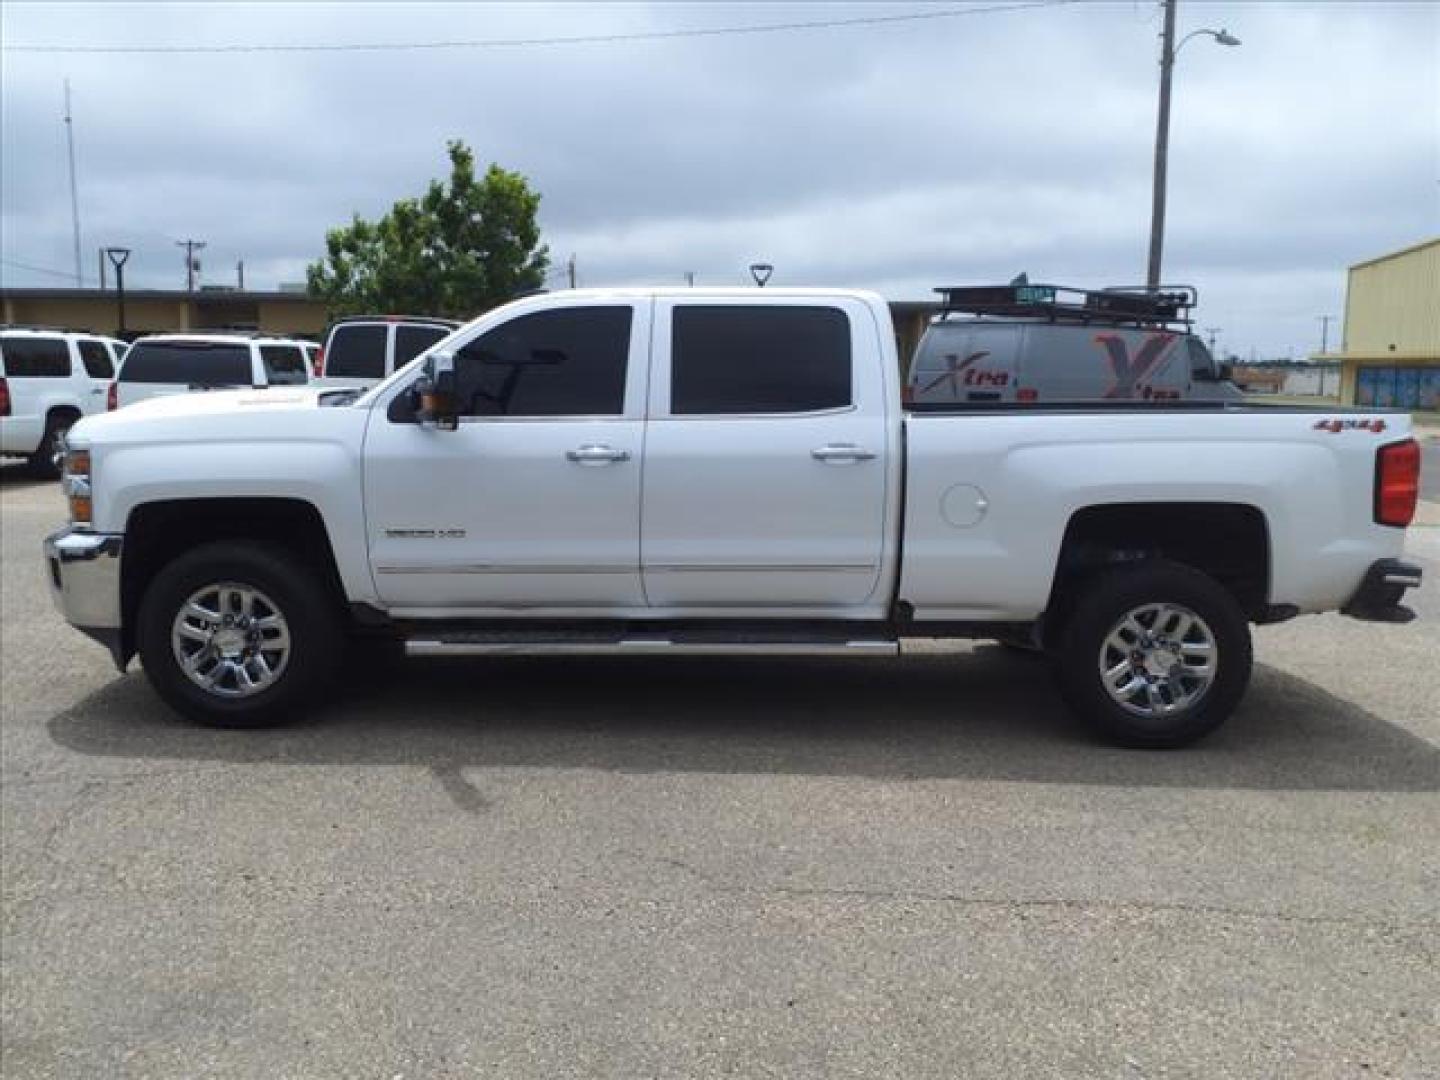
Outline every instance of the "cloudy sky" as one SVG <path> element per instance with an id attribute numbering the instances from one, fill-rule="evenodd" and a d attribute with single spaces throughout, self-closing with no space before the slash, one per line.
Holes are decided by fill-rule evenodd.
<path id="1" fill-rule="evenodd" d="M 36 53 L 17 46 L 180 46 L 495 41 L 765 25 L 1005 7 L 1015 0 L 956 3 L 305 4 L 35 5 L 7 1 L 1 8 L 0 284 L 64 285 L 73 262 L 62 106 L 64 78 L 72 80 L 85 282 L 93 285 L 98 245 L 131 246 L 130 283 L 164 288 L 184 284 L 179 238 L 206 239 L 205 280 L 230 283 L 241 257 L 252 288 L 302 280 L 329 227 L 382 211 L 444 171 L 444 140 L 463 137 L 482 158 L 525 173 L 543 196 L 541 221 L 556 267 L 574 252 L 582 285 L 658 282 L 738 283 L 759 258 L 776 264 L 775 284 L 842 284 L 876 288 L 892 299 L 924 299 L 935 284 L 1004 281 L 1023 269 L 1032 279 L 1097 286 L 1143 280 L 1148 235 L 1160 17 L 1154 0 L 1055 4 L 900 22 L 667 39 L 374 52 Z M 1199 36 L 1185 46 L 1176 68 L 1165 278 L 1201 288 L 1200 322 L 1240 355 L 1302 355 L 1319 347 L 1319 315 L 1342 313 L 1347 264 L 1440 234 L 1440 3 L 1181 3 L 1179 30 L 1227 27 L 1244 45 L 1230 50 Z"/>

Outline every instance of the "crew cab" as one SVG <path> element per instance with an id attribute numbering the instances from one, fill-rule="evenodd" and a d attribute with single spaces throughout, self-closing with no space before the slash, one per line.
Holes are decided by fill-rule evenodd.
<path id="1" fill-rule="evenodd" d="M 107 646 L 122 670 L 136 652 L 160 697 L 196 721 L 229 726 L 272 724 L 295 715 L 324 688 L 351 633 L 393 637 L 413 656 L 543 653 L 895 655 L 908 638 L 992 638 L 1029 644 L 1051 657 L 1068 704 L 1112 740 L 1143 746 L 1180 746 L 1215 728 L 1237 707 L 1251 672 L 1250 625 L 1331 610 L 1396 624 L 1413 616 L 1400 602 L 1421 571 L 1400 557 L 1418 493 L 1418 448 L 1403 414 L 1198 403 L 901 406 L 900 366 L 886 303 L 859 291 L 687 288 L 571 291 L 529 297 L 487 312 L 364 394 L 304 387 L 155 399 L 75 426 L 65 466 L 73 523 L 44 542 L 55 599 L 68 620 Z"/>
<path id="2" fill-rule="evenodd" d="M 115 409 L 158 396 L 243 387 L 258 389 L 308 383 L 311 363 L 303 340 L 244 332 L 157 334 L 138 338 L 131 346 L 116 376 L 108 407 Z"/>
<path id="3" fill-rule="evenodd" d="M 68 429 L 82 416 L 106 409 L 106 397 L 117 362 L 125 350 L 124 342 L 87 332 L 45 327 L 0 326 L 0 456 L 24 456 L 32 474 L 50 479 L 59 476 L 58 456 Z"/>

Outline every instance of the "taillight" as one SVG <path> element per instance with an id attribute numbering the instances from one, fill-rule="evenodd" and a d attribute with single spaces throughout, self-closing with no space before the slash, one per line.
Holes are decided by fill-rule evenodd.
<path id="1" fill-rule="evenodd" d="M 314 377 L 322 377 L 324 370 L 324 347 L 322 346 L 314 353 L 313 364 L 313 371 L 312 373 Z"/>
<path id="2" fill-rule="evenodd" d="M 1380 447 L 1377 453 L 1374 504 L 1374 519 L 1379 524 L 1398 527 L 1408 526 L 1413 519 L 1419 494 L 1420 448 L 1416 440 L 1410 439 Z"/>
<path id="3" fill-rule="evenodd" d="M 107 411 L 115 411 L 118 407 L 118 381 L 112 381 L 108 387 L 107 396 Z"/>
<path id="4" fill-rule="evenodd" d="M 12 412 L 12 406 L 10 394 L 7 381 L 4 377 L 0 377 L 0 416 L 10 416 Z"/>

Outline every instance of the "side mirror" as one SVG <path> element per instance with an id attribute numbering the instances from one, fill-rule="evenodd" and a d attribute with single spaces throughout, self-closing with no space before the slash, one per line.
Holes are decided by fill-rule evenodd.
<path id="1" fill-rule="evenodd" d="M 422 425 L 448 431 L 457 430 L 459 413 L 452 354 L 435 352 L 426 360 L 424 373 L 414 384 L 411 391 L 416 399 L 415 417 Z"/>

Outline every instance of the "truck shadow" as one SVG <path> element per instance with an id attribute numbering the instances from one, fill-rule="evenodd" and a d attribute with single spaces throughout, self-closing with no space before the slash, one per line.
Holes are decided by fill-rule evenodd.
<path id="1" fill-rule="evenodd" d="M 1183 752 L 1130 752 L 1095 743 L 1067 716 L 1041 663 L 984 645 L 970 652 L 863 661 L 734 659 L 550 658 L 406 662 L 397 678 L 356 663 L 347 671 L 344 691 L 309 722 L 267 731 L 216 731 L 189 726 L 170 715 L 138 672 L 116 681 L 48 722 L 54 741 L 79 753 L 116 758 L 200 761 L 428 766 L 464 809 L 468 796 L 461 770 L 468 768 L 583 768 L 631 773 L 684 772 L 863 776 L 884 779 L 964 779 L 1217 789 L 1440 791 L 1440 749 L 1305 681 L 1262 664 L 1241 711 L 1214 737 Z"/>

